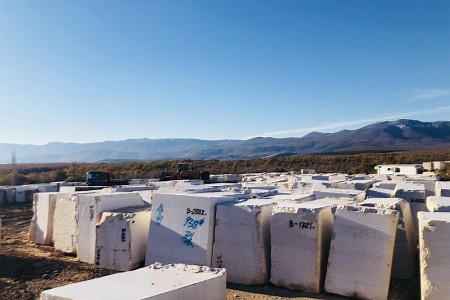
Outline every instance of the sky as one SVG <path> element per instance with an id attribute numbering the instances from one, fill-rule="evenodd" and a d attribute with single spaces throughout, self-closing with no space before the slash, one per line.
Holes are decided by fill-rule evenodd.
<path id="1" fill-rule="evenodd" d="M 71 0 L 0 0 L 0 143 L 29 144 L 44 144 L 55 141 L 84 143 L 139 138 L 247 139 L 258 136 L 287 137 L 300 137 L 312 131 L 333 132 L 344 129 L 355 129 L 371 123 L 403 118 L 427 121 L 450 120 L 450 1 L 380 1 L 358 0 L 335 1 L 195 0 L 97 1 Z"/>

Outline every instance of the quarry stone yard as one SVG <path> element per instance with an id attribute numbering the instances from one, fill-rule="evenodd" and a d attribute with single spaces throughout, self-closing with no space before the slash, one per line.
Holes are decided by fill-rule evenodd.
<path id="1" fill-rule="evenodd" d="M 31 219 L 33 215 L 32 204 L 9 204 L 0 206 L 0 214 L 2 221 L 0 264 L 0 299 L 39 299 L 41 291 L 73 283 L 83 281 L 115 273 L 114 271 L 96 268 L 92 265 L 78 261 L 75 255 L 68 255 L 56 250 L 52 247 L 36 245 L 28 241 L 28 233 Z M 279 288 L 269 284 L 265 285 L 247 286 L 236 284 L 227 284 L 227 299 L 294 299 L 350 299 L 325 293 L 311 294 Z M 388 299 L 420 299 L 420 285 L 417 270 L 412 280 L 392 280 L 390 287 Z"/>

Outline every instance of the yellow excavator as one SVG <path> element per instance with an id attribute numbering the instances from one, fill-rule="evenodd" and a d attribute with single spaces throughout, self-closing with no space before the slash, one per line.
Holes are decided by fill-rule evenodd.
<path id="1" fill-rule="evenodd" d="M 208 171 L 200 171 L 196 169 L 196 166 L 190 166 L 189 164 L 185 163 L 178 163 L 176 167 L 176 171 L 175 172 L 171 171 L 163 171 L 160 177 L 160 181 L 178 180 L 189 179 L 199 179 L 209 183 L 210 179 L 210 172 Z"/>

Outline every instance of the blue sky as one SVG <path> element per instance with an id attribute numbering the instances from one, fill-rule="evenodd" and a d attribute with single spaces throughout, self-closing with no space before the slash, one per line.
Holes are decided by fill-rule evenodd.
<path id="1" fill-rule="evenodd" d="M 408 118 L 426 121 L 450 120 L 450 1 L 200 1 L 175 0 L 147 1 L 30 1 L 0 0 L 0 143 L 43 144 L 54 141 L 71 142 L 90 142 L 136 138 L 246 139 L 257 136 L 287 137 L 304 135 L 312 131 L 334 132 L 345 128 L 354 129 L 373 122 Z"/>

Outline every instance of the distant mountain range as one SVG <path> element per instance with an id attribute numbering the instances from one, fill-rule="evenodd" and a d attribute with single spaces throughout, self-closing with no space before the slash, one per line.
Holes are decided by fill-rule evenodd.
<path id="1" fill-rule="evenodd" d="M 402 119 L 400 120 L 375 123 L 355 130 L 344 130 L 334 133 L 313 132 L 300 138 L 264 138 L 260 137 L 247 140 L 210 140 L 188 139 L 134 139 L 83 144 L 54 142 L 44 145 L 23 145 L 0 143 L 0 163 L 10 163 L 12 152 L 15 151 L 18 163 L 75 162 L 112 162 L 166 160 L 177 159 L 244 159 L 268 157 L 276 157 L 303 154 L 367 152 L 372 151 L 398 151 L 440 149 L 450 149 L 450 121 L 424 122 L 413 120 Z"/>

